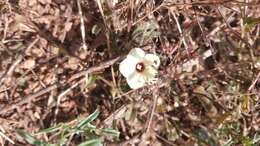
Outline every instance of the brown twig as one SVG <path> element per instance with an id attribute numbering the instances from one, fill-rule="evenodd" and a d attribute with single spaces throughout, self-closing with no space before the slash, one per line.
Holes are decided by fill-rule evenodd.
<path id="1" fill-rule="evenodd" d="M 217 7 L 217 9 L 219 13 L 223 19 L 223 20 L 228 28 L 229 32 L 230 32 L 236 37 L 240 40 L 251 49 L 252 47 L 252 45 L 248 43 L 245 39 L 240 36 L 240 33 L 234 30 L 233 29 L 227 21 L 226 17 L 225 17 L 219 9 L 219 7 Z"/>
<path id="2" fill-rule="evenodd" d="M 58 95 L 56 104 L 55 117 L 56 120 L 56 117 L 59 111 L 59 106 L 61 102 L 62 97 L 64 96 L 73 89 L 85 81 L 86 81 L 88 76 L 85 77 L 75 83 L 64 91 Z"/>
<path id="3" fill-rule="evenodd" d="M 4 129 L 0 126 L 0 137 L 2 137 L 9 142 L 14 145 L 15 145 L 15 142 L 5 134 L 3 133 L 5 133 Z"/>
<path id="4" fill-rule="evenodd" d="M 7 78 L 11 76 L 13 72 L 19 63 L 22 61 L 23 55 L 19 55 L 17 59 L 15 60 L 6 73 L 6 74 L 3 75 L 0 79 L 0 85 L 2 85 L 2 84 Z"/>
<path id="5" fill-rule="evenodd" d="M 153 119 L 157 103 L 158 99 L 158 87 L 155 86 L 153 87 L 157 89 L 153 90 L 153 103 L 151 112 L 149 120 L 147 125 L 146 132 L 150 132 L 151 128 L 151 126 Z"/>
<path id="6" fill-rule="evenodd" d="M 117 119 L 122 118 L 124 114 L 127 110 L 127 104 L 125 104 L 123 105 L 117 109 L 109 116 L 101 123 L 104 123 L 106 125 L 111 126 L 113 122 L 113 120 Z"/>
<path id="7" fill-rule="evenodd" d="M 232 3 L 237 4 L 244 6 L 256 6 L 260 5 L 259 3 L 253 3 L 255 2 L 248 3 L 242 2 L 231 0 L 211 0 L 207 1 L 200 1 L 194 2 L 184 3 L 186 2 L 182 3 L 177 3 L 166 5 L 171 7 L 176 6 L 207 6 L 214 5 L 212 6 L 219 5 L 223 5 L 228 3 Z"/>
<path id="8" fill-rule="evenodd" d="M 80 0 L 77 0 L 78 12 L 79 13 L 81 26 L 80 25 L 82 39 L 83 45 L 83 49 L 86 50 L 87 50 L 87 47 L 85 37 L 86 36 L 85 33 L 85 26 L 83 16 L 81 5 Z"/>
<path id="9" fill-rule="evenodd" d="M 103 69 L 104 69 L 110 66 L 120 59 L 120 57 L 116 57 L 116 58 L 110 60 L 99 65 L 100 66 L 90 67 L 89 69 L 85 70 L 73 75 L 68 81 L 69 82 L 70 82 L 76 79 L 86 75 L 87 74 L 102 70 Z"/>
<path id="10" fill-rule="evenodd" d="M 256 78 L 252 83 L 248 89 L 248 91 L 251 91 L 254 87 L 257 82 L 260 78 L 260 72 L 259 72 Z"/>
<path id="11" fill-rule="evenodd" d="M 28 103 L 35 99 L 35 98 L 40 96 L 53 90 L 60 87 L 62 85 L 55 83 L 57 84 L 50 85 L 50 86 L 39 91 L 35 93 L 29 95 L 22 100 L 16 103 L 11 106 L 9 106 L 0 111 L 0 115 L 4 115 L 4 114 L 13 110 L 19 106 L 24 105 L 22 104 Z M 87 74 L 102 70 L 103 69 L 108 67 L 116 62 L 121 57 L 117 57 L 117 58 L 111 60 L 107 62 L 103 63 L 100 65 L 96 67 L 92 67 L 85 71 L 79 73 L 72 77 L 68 82 L 69 83 L 75 79 Z M 83 78 L 75 84 L 60 94 L 59 96 L 63 96 L 69 91 L 74 88 L 78 85 L 86 80 L 86 78 Z"/>
<path id="12" fill-rule="evenodd" d="M 92 73 L 96 71 L 99 71 L 103 69 L 107 68 L 116 62 L 120 57 L 118 57 L 116 58 L 101 64 L 100 65 L 96 67 L 92 67 L 85 71 L 81 72 L 78 74 L 77 74 L 73 77 L 69 79 L 69 83 L 70 82 L 73 80 L 82 76 L 86 76 L 75 83 L 70 87 L 68 88 L 60 94 L 59 95 L 57 98 L 56 110 L 55 111 L 55 117 L 58 114 L 59 110 L 59 108 L 58 108 L 60 104 L 62 97 L 64 96 L 73 89 L 79 85 L 87 80 L 88 76 L 88 74 Z"/>
<path id="13" fill-rule="evenodd" d="M 40 96 L 53 90 L 54 89 L 58 88 L 59 87 L 61 86 L 58 84 L 53 84 L 55 85 L 50 85 L 49 87 L 42 89 L 39 91 L 35 93 L 33 93 L 24 98 L 18 102 L 13 104 L 13 105 L 10 106 L 9 104 L 8 107 L 4 108 L 0 111 L 0 115 L 4 115 L 4 114 L 13 110 L 19 106 L 23 105 L 24 104 L 28 103 L 34 100 L 35 98 Z"/>
<path id="14" fill-rule="evenodd" d="M 168 140 L 165 138 L 161 136 L 154 130 L 156 137 L 167 144 L 167 145 L 172 146 L 178 146 L 176 144 L 172 143 Z"/>
<path id="15" fill-rule="evenodd" d="M 184 37 L 183 32 L 180 25 L 175 13 L 176 12 L 171 11 L 176 22 L 178 30 L 181 36 L 183 43 L 185 47 L 186 52 L 189 58 L 190 58 L 189 48 L 186 41 L 185 36 Z"/>
<path id="16" fill-rule="evenodd" d="M 206 34 L 202 26 L 202 25 L 199 20 L 198 15 L 195 9 L 193 9 L 197 23 L 202 33 L 203 41 L 204 39 L 205 44 L 208 44 L 210 48 L 210 49 L 213 54 L 212 54 L 214 62 L 215 63 L 217 64 L 218 63 L 214 54 L 216 49 L 212 46 L 211 42 L 208 36 L 213 35 L 217 32 L 218 28 L 219 30 L 221 26 L 219 27 L 217 27 L 216 31 L 211 31 L 211 34 Z"/>
<path id="17" fill-rule="evenodd" d="M 136 21 L 132 23 L 132 26 L 134 26 L 142 21 L 150 15 L 155 12 L 159 10 L 163 5 L 159 5 L 159 6 L 155 8 L 150 12 L 145 15 Z M 129 28 L 128 24 L 126 24 L 119 28 L 120 30 L 126 28 L 128 26 Z"/>
<path id="18" fill-rule="evenodd" d="M 2 85 L 2 84 L 5 80 L 11 76 L 12 76 L 13 72 L 19 63 L 22 61 L 23 57 L 23 53 L 21 54 L 19 54 L 19 55 L 13 63 L 8 70 L 4 75 L 0 77 L 0 85 Z M 23 51 L 25 52 L 29 50 L 38 42 L 39 38 L 37 37 L 34 41 L 30 43 L 26 49 Z"/>
<path id="19" fill-rule="evenodd" d="M 6 16 L 5 19 L 4 32 L 3 37 L 1 41 L 4 42 L 6 38 L 9 25 L 10 22 L 8 20 Z"/>

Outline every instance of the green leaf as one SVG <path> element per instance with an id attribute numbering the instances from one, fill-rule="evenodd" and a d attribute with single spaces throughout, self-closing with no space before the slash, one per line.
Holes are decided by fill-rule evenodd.
<path id="1" fill-rule="evenodd" d="M 242 138 L 242 142 L 243 146 L 254 146 L 254 144 L 252 140 L 252 139 L 247 136 L 246 136 Z"/>
<path id="2" fill-rule="evenodd" d="M 46 142 L 35 139 L 32 135 L 26 132 L 19 130 L 16 132 L 25 140 L 30 144 L 37 146 L 56 146 L 54 144 L 50 144 Z"/>
<path id="3" fill-rule="evenodd" d="M 86 80 L 85 85 L 87 87 L 92 84 L 97 80 L 97 76 L 95 75 L 89 75 L 88 79 Z"/>
<path id="4" fill-rule="evenodd" d="M 58 125 L 45 129 L 42 130 L 36 133 L 35 135 L 43 134 L 44 133 L 45 134 L 52 133 L 61 129 L 62 125 L 63 124 L 58 124 Z"/>
<path id="5" fill-rule="evenodd" d="M 89 140 L 78 145 L 79 146 L 102 146 L 101 139 L 91 139 L 93 140 Z"/>
<path id="6" fill-rule="evenodd" d="M 119 137 L 120 133 L 120 132 L 114 129 L 108 128 L 103 128 L 105 129 L 101 129 L 102 133 L 107 134 L 109 134 L 116 137 Z"/>
<path id="7" fill-rule="evenodd" d="M 259 18 L 247 17 L 246 19 L 245 17 L 244 23 L 246 31 L 248 31 L 255 26 L 260 23 L 260 16 Z"/>
<path id="8" fill-rule="evenodd" d="M 95 112 L 90 115 L 86 118 L 81 121 L 76 127 L 78 129 L 80 129 L 86 126 L 91 122 L 96 119 L 99 114 L 99 112 L 97 109 Z"/>

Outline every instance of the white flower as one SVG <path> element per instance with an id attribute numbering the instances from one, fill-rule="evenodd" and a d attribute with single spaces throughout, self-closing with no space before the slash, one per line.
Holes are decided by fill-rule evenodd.
<path id="1" fill-rule="evenodd" d="M 138 48 L 133 48 L 127 56 L 125 60 L 124 60 L 120 63 L 119 70 L 126 79 L 128 84 L 132 89 L 136 89 L 145 86 L 148 82 L 148 84 L 153 83 L 156 81 L 156 77 L 155 77 L 158 72 L 157 70 L 160 64 L 160 60 L 158 56 L 154 54 L 146 54 L 142 49 Z"/>

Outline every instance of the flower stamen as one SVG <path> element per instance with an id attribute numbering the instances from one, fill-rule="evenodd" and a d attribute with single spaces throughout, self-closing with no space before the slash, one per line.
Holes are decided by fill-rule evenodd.
<path id="1" fill-rule="evenodd" d="M 143 62 L 140 62 L 136 64 L 136 71 L 139 72 L 143 72 L 145 70 L 145 66 Z"/>

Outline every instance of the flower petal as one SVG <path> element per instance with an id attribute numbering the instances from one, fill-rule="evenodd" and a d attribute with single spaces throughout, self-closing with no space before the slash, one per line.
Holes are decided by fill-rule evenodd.
<path id="1" fill-rule="evenodd" d="M 145 52 L 140 48 L 135 48 L 131 50 L 127 56 L 127 58 L 133 57 L 134 58 L 135 58 L 140 61 L 143 60 L 144 56 L 145 56 Z"/>
<path id="2" fill-rule="evenodd" d="M 148 66 L 144 72 L 144 77 L 146 82 L 148 82 L 148 83 L 153 81 L 157 79 L 155 78 L 158 72 L 157 69 L 153 68 L 155 67 L 149 66 Z"/>
<path id="3" fill-rule="evenodd" d="M 146 54 L 144 58 L 145 62 L 149 65 L 151 65 L 157 69 L 158 69 L 158 68 L 160 64 L 160 59 L 157 55 L 153 54 Z"/>
<path id="4" fill-rule="evenodd" d="M 156 76 L 158 72 L 157 69 L 153 68 L 155 67 L 149 66 L 148 66 L 145 71 L 144 74 L 147 76 L 152 77 Z"/>
<path id="5" fill-rule="evenodd" d="M 134 58 L 130 57 L 128 57 L 122 61 L 119 66 L 119 70 L 124 77 L 128 78 L 131 74 L 135 72 L 135 67 L 138 62 L 138 60 Z"/>
<path id="6" fill-rule="evenodd" d="M 135 89 L 141 88 L 141 87 L 145 86 L 146 82 L 145 83 L 144 77 L 143 75 L 136 72 L 134 73 L 130 76 L 127 78 L 127 82 L 130 87 L 130 88 Z"/>

